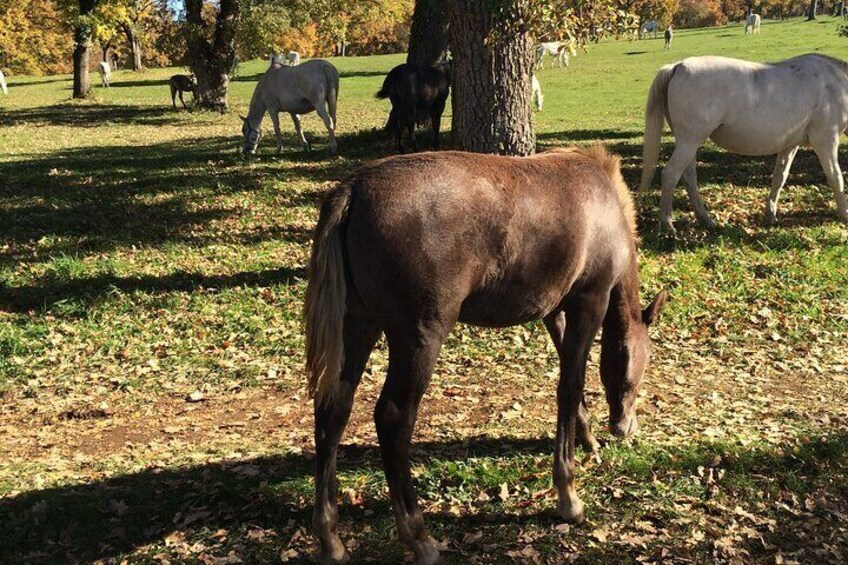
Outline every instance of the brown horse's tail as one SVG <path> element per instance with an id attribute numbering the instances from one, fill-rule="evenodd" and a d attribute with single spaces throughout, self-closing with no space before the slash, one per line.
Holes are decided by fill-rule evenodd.
<path id="1" fill-rule="evenodd" d="M 342 237 L 342 229 L 351 202 L 351 186 L 344 182 L 330 192 L 323 203 L 313 242 L 309 278 L 304 309 L 306 340 L 306 365 L 309 391 L 319 405 L 331 399 L 336 391 L 344 360 L 343 331 L 347 292 Z"/>
<path id="2" fill-rule="evenodd" d="M 668 119 L 667 100 L 668 85 L 674 73 L 676 65 L 666 65 L 660 69 L 650 88 L 645 113 L 645 135 L 643 149 L 643 165 L 641 181 L 639 191 L 648 191 L 653 180 L 659 157 L 662 132 L 665 120 Z"/>

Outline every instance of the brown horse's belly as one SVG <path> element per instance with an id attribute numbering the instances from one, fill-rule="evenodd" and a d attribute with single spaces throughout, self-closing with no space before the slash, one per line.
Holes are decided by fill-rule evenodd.
<path id="1" fill-rule="evenodd" d="M 463 301 L 460 311 L 459 321 L 477 326 L 490 327 L 505 327 L 517 325 L 541 319 L 555 308 L 560 302 L 564 293 L 558 292 L 538 293 L 528 289 L 526 292 L 516 291 L 479 291 L 472 294 Z M 529 300 L 533 296 L 537 300 Z"/>

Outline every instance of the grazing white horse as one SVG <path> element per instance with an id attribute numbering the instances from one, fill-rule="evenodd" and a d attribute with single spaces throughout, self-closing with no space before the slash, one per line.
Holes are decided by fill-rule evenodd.
<path id="1" fill-rule="evenodd" d="M 848 64 L 840 60 L 817 54 L 807 54 L 772 64 L 763 64 L 721 57 L 695 57 L 661 68 L 650 89 L 646 110 L 641 192 L 650 187 L 657 164 L 664 120 L 668 120 L 675 137 L 675 148 L 662 173 L 662 189 L 660 207 L 660 226 L 672 232 L 671 215 L 673 192 L 682 175 L 687 185 L 689 198 L 698 218 L 708 226 L 714 225 L 698 193 L 696 171 L 696 152 L 708 138 L 726 150 L 743 155 L 777 155 L 769 198 L 765 210 L 765 222 L 772 225 L 776 220 L 777 202 L 799 145 L 808 143 L 818 156 L 835 198 L 839 215 L 844 222 L 848 222 L 848 206 L 838 156 L 839 135 L 848 128 Z"/>
<path id="2" fill-rule="evenodd" d="M 747 16 L 746 21 L 745 30 L 745 34 L 760 34 L 761 16 L 757 14 L 752 13 Z"/>
<path id="3" fill-rule="evenodd" d="M 643 39 L 650 32 L 653 36 L 653 38 L 657 38 L 659 30 L 659 25 L 657 21 L 648 21 L 643 23 L 639 31 L 639 39 Z"/>
<path id="4" fill-rule="evenodd" d="M 248 116 L 244 118 L 242 132 L 244 137 L 243 154 L 254 154 L 259 142 L 261 123 L 267 110 L 275 129 L 277 154 L 282 150 L 282 144 L 278 112 L 287 112 L 291 115 L 298 137 L 307 150 L 312 149 L 303 132 L 300 115 L 316 111 L 326 125 L 329 136 L 329 149 L 332 155 L 336 153 L 337 145 L 335 134 L 337 100 L 339 85 L 339 74 L 335 67 L 327 61 L 314 59 L 297 66 L 273 66 L 260 77 L 251 101 Z"/>
<path id="5" fill-rule="evenodd" d="M 0 90 L 4 95 L 8 94 L 8 90 L 7 85 L 4 74 L 3 73 L 1 69 L 0 72 Z"/>
<path id="6" fill-rule="evenodd" d="M 536 100 L 536 104 L 537 110 L 542 111 L 544 98 L 539 81 L 534 74 L 532 77 L 532 83 L 531 98 Z"/>
<path id="7" fill-rule="evenodd" d="M 296 66 L 300 64 L 300 60 L 301 58 L 299 52 L 293 51 L 289 51 L 286 56 L 289 66 Z"/>
<path id="8" fill-rule="evenodd" d="M 546 54 L 555 57 L 556 66 L 561 67 L 568 67 L 570 62 L 569 53 L 570 48 L 569 44 L 561 42 L 545 42 L 537 45 L 534 52 L 535 66 L 538 68 L 544 68 L 544 57 Z"/>
<path id="9" fill-rule="evenodd" d="M 102 60 L 99 64 L 98 71 L 100 75 L 101 79 L 102 86 L 107 88 L 110 87 L 111 73 L 111 69 L 109 63 Z"/>

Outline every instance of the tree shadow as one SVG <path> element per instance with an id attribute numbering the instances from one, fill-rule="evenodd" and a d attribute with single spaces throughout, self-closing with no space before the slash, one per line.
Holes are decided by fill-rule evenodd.
<path id="1" fill-rule="evenodd" d="M 180 271 L 164 276 L 147 275 L 124 277 L 107 274 L 86 278 L 66 280 L 58 280 L 55 276 L 47 275 L 39 283 L 16 287 L 10 287 L 0 284 L 0 311 L 24 313 L 36 310 L 46 310 L 58 303 L 67 301 L 82 302 L 88 305 L 116 291 L 124 293 L 143 292 L 147 294 L 158 294 L 172 292 L 190 292 L 199 290 L 210 292 L 242 287 L 263 287 L 292 284 L 307 277 L 306 268 L 297 266 L 259 271 L 249 271 L 226 275 L 211 275 L 202 273 Z"/>
<path id="2" fill-rule="evenodd" d="M 169 79 L 152 79 L 150 80 L 119 80 L 110 82 L 110 87 L 113 88 L 136 87 L 161 86 L 169 86 Z M 179 75 L 183 73 L 175 73 Z"/>
<path id="3" fill-rule="evenodd" d="M 165 469 L 154 467 L 133 473 L 86 483 L 25 492 L 0 499 L 0 552 L 8 562 L 49 563 L 114 559 L 151 543 L 158 543 L 177 530 L 186 542 L 207 541 L 218 532 L 234 537 L 243 560 L 261 559 L 245 530 L 272 529 L 278 541 L 271 549 L 277 556 L 296 532 L 310 523 L 312 461 L 307 455 L 286 454 Z M 724 485 L 750 485 L 760 477 L 772 488 L 802 501 L 809 492 L 823 493 L 844 503 L 848 490 L 843 467 L 848 449 L 848 432 L 823 430 L 799 442 L 795 449 L 751 448 L 697 441 L 683 451 L 646 454 L 653 463 L 635 469 L 613 459 L 602 472 L 648 483 L 678 476 L 693 476 L 720 457 Z M 553 448 L 552 440 L 480 437 L 463 440 L 416 444 L 413 459 L 454 461 L 477 457 L 548 456 Z M 428 513 L 428 520 L 433 531 L 468 532 L 481 527 L 489 529 L 503 545 L 518 543 L 521 532 L 500 526 L 556 523 L 547 512 L 520 515 L 491 510 L 471 515 Z M 375 555 L 385 558 L 387 552 L 402 552 L 397 542 L 366 534 L 363 524 L 391 521 L 387 501 L 368 499 L 359 507 L 341 504 L 342 530 L 360 534 L 353 561 Z M 751 554 L 779 553 L 782 548 L 798 549 L 803 515 L 786 515 L 779 530 L 766 534 L 768 551 L 751 543 Z M 376 472 L 379 468 L 379 450 L 373 446 L 342 445 L 339 462 L 340 473 Z M 815 524 L 820 533 L 839 535 L 842 521 L 826 515 Z M 615 515 L 627 511 L 614 505 L 589 511 Z M 619 549 L 606 544 L 597 549 L 609 557 Z M 585 535 L 578 528 L 571 535 Z"/>
<path id="4" fill-rule="evenodd" d="M 106 123 L 113 123 L 137 125 L 159 125 L 172 124 L 174 115 L 171 106 L 137 106 L 106 104 L 88 105 L 62 103 L 56 105 L 0 111 L 0 126 L 12 126 L 42 124 L 87 128 L 100 128 Z"/>

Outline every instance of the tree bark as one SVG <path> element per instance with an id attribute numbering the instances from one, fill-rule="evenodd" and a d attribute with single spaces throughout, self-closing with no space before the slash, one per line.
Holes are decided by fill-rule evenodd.
<path id="1" fill-rule="evenodd" d="M 228 110 L 227 96 L 231 70 L 234 66 L 236 58 L 235 42 L 239 16 L 239 0 L 220 0 L 218 11 L 213 30 L 208 30 L 202 18 L 203 0 L 185 0 L 186 19 L 190 27 L 187 34 L 188 52 L 190 66 L 197 80 L 195 95 L 196 103 L 203 108 L 224 112 Z"/>
<path id="2" fill-rule="evenodd" d="M 452 83 L 452 137 L 454 144 L 462 150 L 510 155 L 529 155 L 535 151 L 535 137 L 532 126 L 531 89 L 533 54 L 533 41 L 527 32 L 510 30 L 506 21 L 495 21 L 486 3 L 478 0 L 454 0 L 450 9 L 450 38 L 453 56 Z M 530 0 L 515 0 L 519 13 L 526 8 Z M 497 39 L 491 43 L 493 31 Z"/>
<path id="3" fill-rule="evenodd" d="M 91 45 L 91 27 L 83 18 L 90 15 L 97 4 L 97 0 L 79 0 L 79 13 L 81 20 L 76 23 L 74 27 L 73 76 L 73 98 L 78 99 L 86 98 L 90 92 L 89 61 Z"/>
<path id="4" fill-rule="evenodd" d="M 809 5 L 807 17 L 806 21 L 816 20 L 816 13 L 818 4 L 818 0 L 811 0 Z"/>
<path id="5" fill-rule="evenodd" d="M 132 61 L 132 69 L 137 72 L 145 70 L 142 57 L 142 48 L 139 37 L 132 25 L 125 23 L 122 26 L 128 44 L 130 48 Z"/>
<path id="6" fill-rule="evenodd" d="M 416 0 L 411 26 L 407 62 L 413 64 L 424 67 L 434 66 L 446 58 L 448 47 L 448 37 L 449 17 L 443 0 Z"/>

